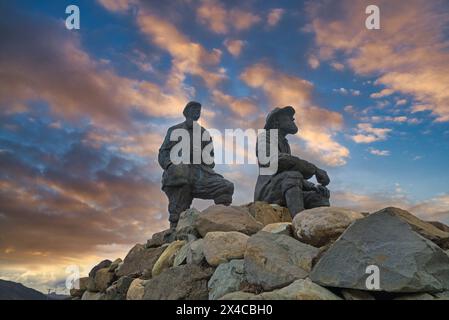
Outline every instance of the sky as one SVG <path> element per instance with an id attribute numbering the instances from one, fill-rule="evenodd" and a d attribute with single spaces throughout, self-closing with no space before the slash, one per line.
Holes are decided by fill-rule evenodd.
<path id="1" fill-rule="evenodd" d="M 168 228 L 167 198 L 160 188 L 162 171 L 157 162 L 157 153 L 168 127 L 183 121 L 182 111 L 187 101 L 196 100 L 203 104 L 201 124 L 207 128 L 224 129 L 263 128 L 266 114 L 275 107 L 293 105 L 300 131 L 289 139 L 293 153 L 328 171 L 331 178 L 331 205 L 369 212 L 392 206 L 401 207 L 424 219 L 449 223 L 449 60 L 449 2 L 442 0 L 385 0 L 243 1 L 205 0 L 143 1 L 136 0 L 58 1 L 0 1 L 0 278 L 19 282 L 42 291 L 64 287 L 67 266 L 77 265 L 84 276 L 101 259 L 123 258 L 135 243 L 144 243 L 153 233 Z M 251 202 L 258 171 L 254 164 L 240 165 L 216 165 L 216 171 L 235 183 L 234 205 Z M 375 3 L 380 9 L 381 30 L 367 30 L 365 7 Z M 80 8 L 80 30 L 68 30 L 65 25 L 66 7 L 73 4 Z M 213 202 L 195 199 L 193 206 L 202 210 Z"/>

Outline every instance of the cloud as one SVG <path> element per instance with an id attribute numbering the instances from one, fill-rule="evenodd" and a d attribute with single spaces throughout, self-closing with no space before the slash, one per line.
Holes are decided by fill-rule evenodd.
<path id="1" fill-rule="evenodd" d="M 308 62 L 309 66 L 313 69 L 317 69 L 320 65 L 320 61 L 316 58 L 316 56 L 311 55 L 310 57 L 309 55 Z"/>
<path id="2" fill-rule="evenodd" d="M 300 131 L 298 137 L 304 141 L 306 145 L 307 151 L 315 156 L 321 161 L 329 165 L 336 166 L 345 164 L 346 159 L 349 155 L 349 150 L 335 140 L 336 134 L 342 129 L 343 123 L 343 118 L 341 114 L 322 108 L 313 105 L 311 101 L 311 95 L 313 90 L 313 86 L 310 82 L 295 76 L 289 75 L 273 69 L 268 65 L 261 63 L 257 63 L 248 67 L 241 73 L 240 78 L 249 86 L 256 89 L 261 89 L 267 97 L 269 106 L 284 106 L 291 105 L 296 109 L 300 127 Z"/>
<path id="3" fill-rule="evenodd" d="M 197 18 L 200 23 L 205 25 L 214 32 L 220 34 L 228 34 L 231 30 L 240 31 L 248 29 L 261 20 L 260 17 L 248 11 L 243 10 L 239 8 L 233 8 L 228 10 L 219 0 L 202 0 L 200 5 L 197 9 Z"/>
<path id="4" fill-rule="evenodd" d="M 332 62 L 331 65 L 332 68 L 338 71 L 341 71 L 345 69 L 345 66 L 341 63 L 336 62 Z"/>
<path id="5" fill-rule="evenodd" d="M 389 150 L 380 150 L 372 148 L 371 148 L 369 149 L 368 149 L 371 154 L 378 156 L 389 156 L 391 154 Z"/>
<path id="6" fill-rule="evenodd" d="M 376 128 L 372 127 L 372 124 L 368 123 L 361 123 L 357 125 L 357 129 L 356 130 L 357 134 L 352 136 L 351 135 L 351 139 L 357 143 L 371 143 L 377 141 L 386 140 L 389 132 L 393 131 L 392 130 L 388 128 Z"/>
<path id="7" fill-rule="evenodd" d="M 240 54 L 246 42 L 241 40 L 232 40 L 228 39 L 224 41 L 224 44 L 229 53 L 235 57 L 238 57 Z"/>
<path id="8" fill-rule="evenodd" d="M 340 89 L 335 89 L 331 90 L 335 93 L 338 93 L 344 95 L 360 96 L 361 94 L 362 93 L 358 90 L 353 89 L 339 88 Z"/>
<path id="9" fill-rule="evenodd" d="M 258 109 L 254 102 L 247 98 L 241 98 L 241 99 L 225 94 L 218 90 L 214 90 L 212 93 L 212 98 L 215 104 L 222 106 L 226 106 L 233 112 L 237 115 L 241 117 L 245 117 L 255 113 Z"/>
<path id="10" fill-rule="evenodd" d="M 97 0 L 100 4 L 106 8 L 111 11 L 117 12 L 126 11 L 133 5 L 136 5 L 138 2 L 138 0 Z"/>
<path id="11" fill-rule="evenodd" d="M 275 26 L 279 23 L 283 16 L 285 12 L 285 10 L 281 8 L 274 8 L 276 9 L 271 9 L 269 13 L 267 18 L 267 22 L 270 27 L 274 27 Z"/>
<path id="12" fill-rule="evenodd" d="M 381 25 L 381 30 L 376 31 L 368 30 L 364 27 L 366 2 L 360 1 L 356 2 L 349 0 L 332 2 L 324 1 L 309 1 L 306 7 L 310 23 L 305 29 L 315 34 L 316 52 L 321 60 L 332 60 L 339 56 L 343 56 L 347 66 L 360 76 L 377 76 L 376 84 L 382 85 L 386 88 L 379 93 L 375 93 L 372 97 L 376 98 L 397 93 L 411 96 L 416 104 L 426 106 L 426 108 L 415 109 L 414 112 L 423 111 L 431 112 L 437 122 L 449 122 L 449 92 L 446 85 L 449 81 L 449 54 L 445 37 L 445 30 L 449 22 L 448 5 L 446 1 L 434 1 L 430 2 L 425 0 L 395 1 L 381 0 L 376 3 L 381 9 L 382 20 Z"/>
<path id="13" fill-rule="evenodd" d="M 390 89 L 383 89 L 382 91 L 375 93 L 371 94 L 370 97 L 376 99 L 385 97 L 390 95 L 394 93 L 394 90 Z"/>

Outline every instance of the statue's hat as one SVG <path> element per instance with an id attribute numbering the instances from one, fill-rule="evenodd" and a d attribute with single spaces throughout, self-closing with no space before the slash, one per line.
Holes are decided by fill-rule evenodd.
<path id="1" fill-rule="evenodd" d="M 291 106 L 287 106 L 282 108 L 277 107 L 270 112 L 267 116 L 266 121 L 264 128 L 265 130 L 273 129 L 272 126 L 273 122 L 276 118 L 277 116 L 281 114 L 286 113 L 293 117 L 293 116 L 295 113 L 295 109 Z"/>

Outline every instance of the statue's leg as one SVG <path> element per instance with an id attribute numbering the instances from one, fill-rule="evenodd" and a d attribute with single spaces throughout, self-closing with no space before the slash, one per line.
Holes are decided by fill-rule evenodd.
<path id="1" fill-rule="evenodd" d="M 304 210 L 305 209 L 304 204 L 304 199 L 302 191 L 298 185 L 287 190 L 284 194 L 286 203 L 291 215 L 293 219 L 296 214 Z"/>
<path id="2" fill-rule="evenodd" d="M 185 185 L 178 187 L 168 187 L 165 191 L 167 195 L 169 200 L 169 204 L 168 208 L 169 214 L 170 228 L 172 229 L 176 228 L 179 218 L 180 214 L 186 210 L 190 207 L 193 200 L 191 193 L 191 189 L 189 185 Z"/>
<path id="3" fill-rule="evenodd" d="M 310 209 L 320 207 L 329 207 L 330 205 L 330 198 L 326 197 L 319 193 L 315 191 L 306 191 L 308 192 L 303 192 L 304 202 L 305 209 Z"/>
<path id="4" fill-rule="evenodd" d="M 214 204 L 220 204 L 228 206 L 232 203 L 232 198 L 234 190 L 234 184 L 226 179 L 222 176 L 216 173 L 210 169 L 198 168 L 200 171 L 199 178 L 195 179 L 192 184 L 192 194 L 194 198 L 197 198 L 209 200 L 214 200 Z"/>

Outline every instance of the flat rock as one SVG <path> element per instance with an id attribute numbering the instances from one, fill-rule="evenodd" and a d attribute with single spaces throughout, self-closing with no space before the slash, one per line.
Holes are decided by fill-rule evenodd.
<path id="1" fill-rule="evenodd" d="M 305 210 L 297 214 L 293 220 L 292 224 L 294 236 L 302 242 L 318 247 L 324 246 L 336 240 L 348 227 L 353 222 L 364 217 L 363 215 L 357 212 L 347 209 L 335 207 L 320 207 L 312 209 Z"/>
<path id="2" fill-rule="evenodd" d="M 271 204 L 264 202 L 257 201 L 244 206 L 254 218 L 265 226 L 269 224 L 285 222 L 292 222 L 291 214 L 288 209 L 275 204 Z"/>
<path id="3" fill-rule="evenodd" d="M 250 235 L 255 233 L 262 229 L 263 225 L 252 217 L 249 213 L 247 209 L 241 207 L 233 206 L 214 205 L 201 212 L 195 223 L 195 227 L 201 236 L 204 237 L 208 232 L 219 231 L 227 232 L 230 231 L 235 231 Z"/>
<path id="4" fill-rule="evenodd" d="M 208 291 L 207 284 L 213 272 L 213 269 L 209 267 L 205 268 L 195 265 L 188 264 L 166 269 L 160 274 L 146 282 L 145 287 L 144 300 L 208 300 Z"/>
<path id="5" fill-rule="evenodd" d="M 190 243 L 190 245 L 188 249 L 186 260 L 187 264 L 201 264 L 201 263 L 205 258 L 203 249 L 204 239 L 201 238 Z"/>
<path id="6" fill-rule="evenodd" d="M 134 279 L 130 285 L 126 295 L 126 300 L 142 300 L 144 295 L 145 289 L 144 284 L 145 286 L 146 280 L 140 279 Z"/>
<path id="7" fill-rule="evenodd" d="M 250 237 L 244 257 L 244 264 L 247 281 L 251 284 L 263 286 L 264 290 L 273 290 L 290 284 L 295 280 L 307 277 L 312 267 L 312 261 L 319 251 L 319 249 L 300 242 L 291 237 L 284 235 L 280 235 L 262 231 Z"/>
<path id="8" fill-rule="evenodd" d="M 204 255 L 209 265 L 215 266 L 233 259 L 239 259 L 243 258 L 249 236 L 242 233 L 233 231 L 225 232 L 218 231 L 216 232 L 208 232 L 204 238 L 203 247 Z"/>
<path id="9" fill-rule="evenodd" d="M 258 298 L 262 300 L 342 300 L 342 299 L 327 289 L 320 286 L 314 283 L 308 279 L 300 279 L 295 281 L 288 286 L 280 289 L 269 292 L 265 292 L 258 295 Z"/>
<path id="10" fill-rule="evenodd" d="M 241 259 L 237 260 L 232 260 L 226 263 L 220 264 L 215 271 L 208 283 L 209 295 L 209 300 L 216 300 L 229 293 L 237 291 L 240 289 L 240 285 L 245 281 L 244 265 L 244 261 Z"/>
<path id="11" fill-rule="evenodd" d="M 184 241 L 174 241 L 166 248 L 154 265 L 152 269 L 152 277 L 156 276 L 162 272 L 164 270 L 173 266 L 174 260 L 179 250 L 184 246 L 186 242 Z"/>
<path id="12" fill-rule="evenodd" d="M 130 276 L 137 277 L 141 275 L 147 270 L 151 271 L 154 265 L 160 256 L 164 251 L 167 247 L 149 248 L 145 248 L 145 246 L 141 244 L 138 244 L 132 248 L 125 258 L 122 265 L 116 273 L 119 277 L 127 275 Z"/>
<path id="13" fill-rule="evenodd" d="M 292 223 L 290 222 L 279 222 L 281 223 L 276 223 L 268 224 L 260 231 L 264 231 L 276 234 L 283 234 L 288 236 L 292 236 Z"/>
<path id="14" fill-rule="evenodd" d="M 312 281 L 323 286 L 367 290 L 366 283 L 368 275 L 365 270 L 371 265 L 378 266 L 380 273 L 380 290 L 388 292 L 413 293 L 425 292 L 429 293 L 441 291 L 449 287 L 449 257 L 437 245 L 413 231 L 411 226 L 393 212 L 383 210 L 368 216 L 353 223 L 331 247 L 324 254 L 315 266 L 311 274 Z"/>
<path id="15" fill-rule="evenodd" d="M 444 249 L 449 249 L 449 233 L 439 229 L 439 228 L 432 224 L 422 220 L 413 215 L 407 211 L 397 208 L 392 207 L 388 207 L 378 212 L 388 212 L 389 214 L 393 214 L 397 216 L 409 224 L 412 228 L 415 231 L 421 235 L 425 238 L 430 240 L 434 242 Z"/>

